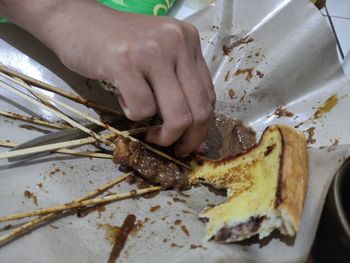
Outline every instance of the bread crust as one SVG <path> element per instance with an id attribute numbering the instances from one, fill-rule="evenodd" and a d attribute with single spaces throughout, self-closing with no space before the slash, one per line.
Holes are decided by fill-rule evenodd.
<path id="1" fill-rule="evenodd" d="M 291 227 L 286 227 L 284 230 L 287 235 L 295 235 L 299 227 L 307 190 L 308 172 L 308 168 L 307 147 L 304 135 L 300 132 L 294 129 L 284 125 L 278 125 L 281 134 L 283 139 L 282 145 L 283 147 L 282 151 L 283 153 L 280 170 L 279 195 L 280 198 L 279 203 L 276 208 L 281 212 L 282 217 L 284 217 L 284 221 L 290 223 Z"/>

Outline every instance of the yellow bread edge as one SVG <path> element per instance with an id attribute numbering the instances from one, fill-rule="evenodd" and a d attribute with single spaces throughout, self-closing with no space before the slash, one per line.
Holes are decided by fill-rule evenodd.
<path id="1" fill-rule="evenodd" d="M 307 191 L 308 175 L 308 166 L 307 147 L 305 135 L 293 128 L 283 125 L 278 125 L 283 139 L 283 152 L 281 169 L 280 173 L 279 190 L 280 198 L 279 203 L 276 209 L 280 211 L 282 217 L 285 224 L 284 234 L 292 236 L 295 235 L 299 227 Z"/>

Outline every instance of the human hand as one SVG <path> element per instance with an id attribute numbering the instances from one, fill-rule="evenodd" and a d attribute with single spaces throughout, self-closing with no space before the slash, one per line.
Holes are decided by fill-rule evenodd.
<path id="1" fill-rule="evenodd" d="M 119 88 L 121 94 L 119 101 L 122 108 L 129 119 L 137 121 L 159 114 L 163 121 L 161 128 L 154 128 L 149 131 L 146 137 L 147 141 L 164 146 L 168 146 L 177 141 L 175 151 L 178 156 L 184 156 L 197 149 L 204 139 L 207 133 L 209 121 L 213 114 L 213 106 L 215 102 L 215 95 L 209 71 L 202 55 L 198 32 L 193 25 L 170 18 L 164 17 L 152 17 L 120 12 L 107 8 L 93 1 L 61 1 L 61 5 L 52 11 L 44 23 L 37 28 L 33 28 L 34 34 L 56 52 L 59 57 L 68 68 L 86 77 L 96 79 L 109 81 Z"/>

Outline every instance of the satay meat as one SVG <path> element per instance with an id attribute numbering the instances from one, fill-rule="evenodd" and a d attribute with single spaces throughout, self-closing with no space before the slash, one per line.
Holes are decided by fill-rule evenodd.
<path id="1" fill-rule="evenodd" d="M 179 166 L 174 163 L 154 154 L 146 149 L 141 143 L 132 141 L 128 138 L 122 136 L 118 136 L 115 141 L 116 149 L 114 152 L 114 162 L 118 164 L 129 166 L 138 172 L 145 179 L 152 183 L 161 185 L 164 189 L 173 188 L 184 190 L 189 188 L 189 182 L 185 171 L 182 170 Z"/>

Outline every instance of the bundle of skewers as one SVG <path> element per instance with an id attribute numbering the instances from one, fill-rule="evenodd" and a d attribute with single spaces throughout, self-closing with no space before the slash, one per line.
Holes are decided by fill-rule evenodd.
<path id="1" fill-rule="evenodd" d="M 18 143 L 0 139 L 0 147 L 14 148 L 0 154 L 0 159 L 14 159 L 46 152 L 94 158 L 113 159 L 116 163 L 129 166 L 151 182 L 157 185 L 142 189 L 137 189 L 123 193 L 107 195 L 106 191 L 126 179 L 132 173 L 127 173 L 112 180 L 79 198 L 67 203 L 51 207 L 4 216 L 0 216 L 0 223 L 26 218 L 37 217 L 23 224 L 0 237 L 0 246 L 67 212 L 71 214 L 81 209 L 109 203 L 169 188 L 187 189 L 186 171 L 190 170 L 189 166 L 140 140 L 133 136 L 147 131 L 151 126 L 140 127 L 123 131 L 115 128 L 111 125 L 54 98 L 46 95 L 41 90 L 49 91 L 108 115 L 120 118 L 120 112 L 108 107 L 45 83 L 0 65 L 0 76 L 7 81 L 0 80 L 0 88 L 14 94 L 23 99 L 49 112 L 63 121 L 62 123 L 49 121 L 44 119 L 17 114 L 0 110 L 0 115 L 5 117 L 19 120 L 63 131 L 74 129 L 79 130 L 87 135 L 83 138 L 30 147 L 18 147 Z M 96 151 L 81 151 L 71 149 L 81 146 L 99 144 L 110 149 L 114 154 Z M 79 117 L 88 122 L 100 127 L 100 132 L 93 131 L 88 125 L 83 125 L 59 109 L 55 105 L 68 112 Z"/>

